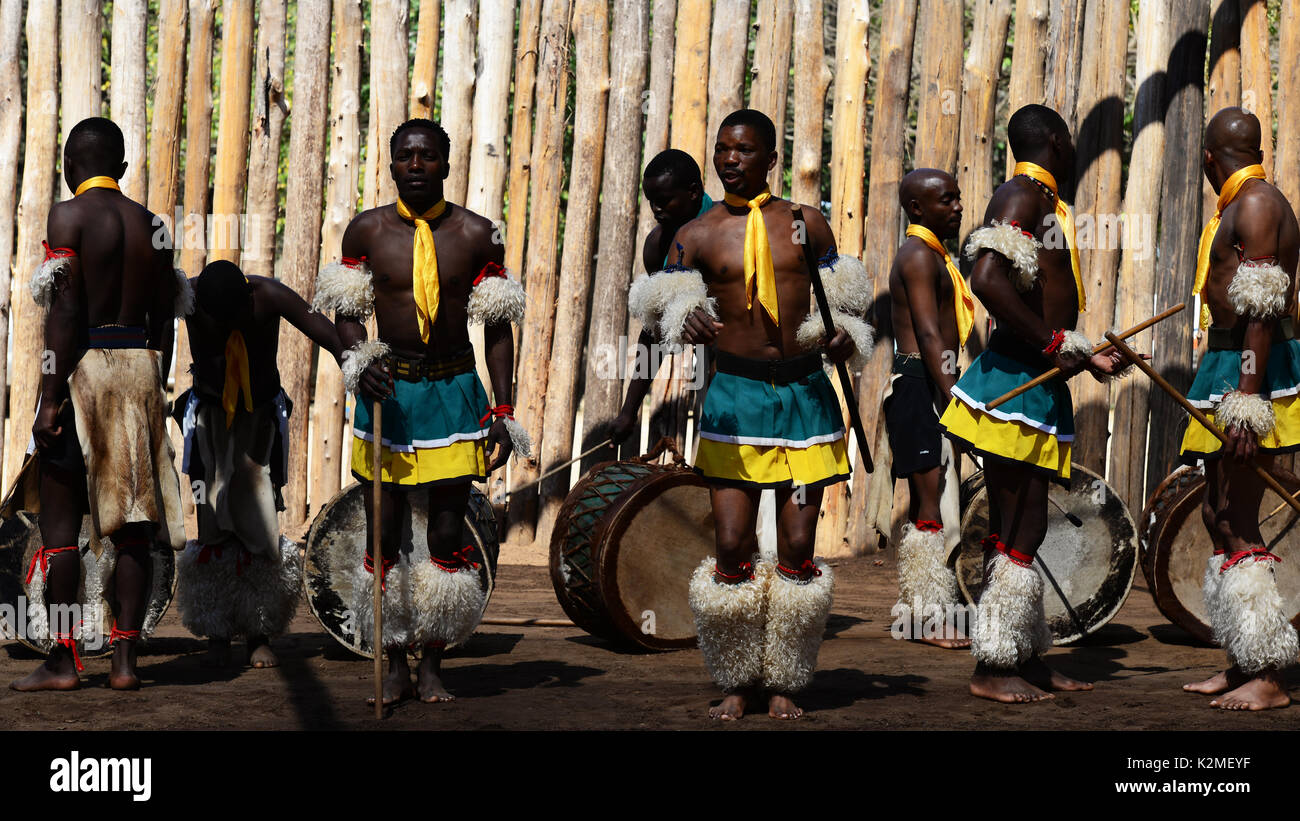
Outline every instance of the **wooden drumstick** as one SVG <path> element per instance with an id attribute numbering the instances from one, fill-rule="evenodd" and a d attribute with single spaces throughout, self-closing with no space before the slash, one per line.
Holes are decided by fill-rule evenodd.
<path id="1" fill-rule="evenodd" d="M 1197 408 L 1161 376 L 1137 354 L 1112 332 L 1108 332 L 1104 335 L 1124 357 L 1128 359 L 1177 402 L 1200 424 L 1218 438 L 1225 448 L 1232 444 L 1224 432 L 1208 419 L 1201 410 Z M 1271 474 L 1260 466 L 1252 462 L 1251 467 L 1260 477 L 1264 483 L 1296 511 L 1300 513 L 1300 500 L 1293 498 Z"/>
<path id="2" fill-rule="evenodd" d="M 383 681 L 382 596 L 384 559 L 381 545 L 382 463 L 382 406 L 380 401 L 373 401 L 373 495 L 372 518 L 372 542 L 371 546 L 373 573 L 373 617 L 374 699 L 376 719 L 383 719 Z"/>
<path id="3" fill-rule="evenodd" d="M 1061 375 L 1061 369 L 1054 367 L 1037 377 L 990 402 L 985 406 L 985 410 L 991 410 L 1037 386 L 1056 378 Z M 1126 339 L 1185 309 L 1185 302 L 1179 304 L 1119 334 L 1119 339 Z M 1113 346 L 1109 341 L 1093 347 L 1093 354 L 1101 353 Z M 1106 334 L 1108 340 L 1111 334 Z"/>

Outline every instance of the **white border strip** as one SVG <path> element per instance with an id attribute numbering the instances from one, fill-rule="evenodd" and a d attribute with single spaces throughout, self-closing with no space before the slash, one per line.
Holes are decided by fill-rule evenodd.
<path id="1" fill-rule="evenodd" d="M 415 440 L 408 444 L 394 444 L 390 439 L 382 439 L 382 446 L 393 452 L 412 453 L 418 450 L 432 449 L 447 447 L 457 442 L 478 440 L 487 437 L 489 429 L 485 429 L 472 433 L 457 433 L 445 438 L 432 440 Z M 353 433 L 354 437 L 367 442 L 373 442 L 373 434 L 354 428 Z"/>
<path id="2" fill-rule="evenodd" d="M 1208 400 L 1189 400 L 1191 404 L 1199 409 L 1211 409 L 1221 401 L 1226 394 L 1211 394 Z M 1300 386 L 1299 386 L 1272 392 L 1267 396 L 1270 400 L 1283 398 L 1300 394 Z"/>
<path id="3" fill-rule="evenodd" d="M 740 436 L 732 436 L 704 431 L 700 432 L 700 438 L 722 443 L 763 447 L 778 446 L 793 448 L 806 448 L 814 445 L 830 443 L 842 439 L 845 434 L 844 429 L 834 433 L 810 438 L 805 440 L 792 440 L 788 439 Z"/>
<path id="4" fill-rule="evenodd" d="M 1060 442 L 1071 442 L 1075 436 L 1058 434 L 1057 427 L 1033 420 L 1019 413 L 1009 414 L 995 409 L 991 410 L 987 409 L 982 402 L 978 402 L 961 390 L 954 386 L 950 392 L 968 406 L 1002 421 L 1014 422 L 1022 424 L 1053 436 Z"/>

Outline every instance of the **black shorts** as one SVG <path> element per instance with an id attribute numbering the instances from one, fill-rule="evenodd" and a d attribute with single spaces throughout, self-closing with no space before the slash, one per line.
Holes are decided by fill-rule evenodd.
<path id="1" fill-rule="evenodd" d="M 912 373 L 900 373 L 893 381 L 892 394 L 884 405 L 885 419 L 893 461 L 892 476 L 896 479 L 940 467 L 942 459 L 942 435 L 934 403 L 934 386 L 928 376 L 919 376 Z"/>
<path id="2" fill-rule="evenodd" d="M 85 473 L 84 459 L 77 434 L 74 408 L 70 400 L 64 400 L 56 419 L 56 425 L 62 429 L 52 445 L 46 448 L 37 447 L 37 454 L 42 466 L 49 466 L 66 471 L 77 473 Z"/>

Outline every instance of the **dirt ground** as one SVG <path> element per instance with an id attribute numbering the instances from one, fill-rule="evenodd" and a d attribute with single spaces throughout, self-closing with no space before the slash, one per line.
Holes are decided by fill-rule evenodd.
<path id="1" fill-rule="evenodd" d="M 718 699 L 696 650 L 651 654 L 617 649 L 574 628 L 483 626 L 469 644 L 446 660 L 446 683 L 460 698 L 453 704 L 402 703 L 381 723 L 363 701 L 372 691 L 371 662 L 351 655 L 324 632 L 304 604 L 289 633 L 274 643 L 283 665 L 275 670 L 234 669 L 217 674 L 198 666 L 203 644 L 183 630 L 173 607 L 140 656 L 145 688 L 121 695 L 106 689 L 108 658 L 88 659 L 80 692 L 26 695 L 0 689 L 0 729 L 716 729 L 730 731 L 764 729 L 1294 729 L 1300 725 L 1300 707 L 1257 714 L 1229 714 L 1208 708 L 1208 698 L 1181 693 L 1181 683 L 1211 675 L 1224 660 L 1220 650 L 1199 645 L 1159 614 L 1140 579 L 1117 618 L 1079 646 L 1055 649 L 1047 659 L 1071 676 L 1097 682 L 1095 692 L 1057 697 L 1056 701 L 1016 708 L 975 700 L 965 690 L 972 663 L 968 652 L 942 650 L 892 639 L 888 633 L 897 577 L 891 555 L 835 560 L 837 583 L 835 603 L 814 681 L 799 701 L 809 712 L 802 722 L 776 722 L 760 714 L 726 725 L 707 719 L 706 708 Z M 502 565 L 488 616 L 563 618 L 544 566 Z M 0 651 L 0 680 L 7 682 L 30 672 L 40 657 L 13 641 Z M 1297 667 L 1288 678 L 1293 690 L 1300 682 Z"/>

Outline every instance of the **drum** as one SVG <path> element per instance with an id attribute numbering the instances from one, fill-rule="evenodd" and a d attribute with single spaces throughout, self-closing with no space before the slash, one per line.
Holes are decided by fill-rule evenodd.
<path id="1" fill-rule="evenodd" d="M 0 522 L 0 618 L 4 637 L 15 637 L 25 646 L 42 653 L 48 653 L 55 643 L 49 636 L 37 640 L 29 634 L 27 627 L 30 619 L 25 607 L 30 603 L 26 578 L 33 557 L 42 544 L 39 528 L 39 513 L 18 512 Z M 112 565 L 97 558 L 89 546 L 91 527 L 89 517 L 84 517 L 80 536 L 81 580 L 77 591 L 81 609 L 76 621 L 91 620 L 95 626 L 82 625 L 77 651 L 82 658 L 100 657 L 111 652 L 108 639 L 113 623 Z M 151 550 L 152 557 L 153 585 L 144 625 L 144 634 L 148 636 L 162 619 L 174 595 L 176 582 L 176 554 L 169 546 L 155 544 Z M 105 540 L 101 559 L 115 558 L 115 551 L 110 540 Z"/>
<path id="2" fill-rule="evenodd" d="M 1201 469 L 1183 466 L 1164 480 L 1148 502 L 1144 515 L 1145 526 L 1142 541 L 1142 565 L 1156 606 L 1165 617 L 1202 641 L 1214 643 L 1202 592 L 1206 564 L 1212 549 L 1200 512 L 1206 485 Z M 1273 493 L 1266 492 L 1261 501 L 1259 516 L 1265 545 L 1284 561 L 1273 565 L 1285 612 L 1292 613 L 1292 623 L 1300 628 L 1300 532 L 1297 526 L 1297 515 Z"/>
<path id="3" fill-rule="evenodd" d="M 1044 578 L 1044 610 L 1056 645 L 1068 644 L 1098 630 L 1118 612 L 1129 594 L 1138 562 L 1138 531 L 1123 501 L 1096 473 L 1073 463 L 1071 488 L 1067 490 L 1053 482 L 1049 489 L 1048 530 L 1034 566 Z M 976 602 L 983 583 L 983 552 L 980 542 L 989 533 L 987 493 L 982 472 L 972 475 L 962 486 L 962 543 L 956 561 L 958 585 L 966 602 Z"/>
<path id="4" fill-rule="evenodd" d="M 560 604 L 575 624 L 592 635 L 614 642 L 655 650 L 687 648 L 695 645 L 695 625 L 688 599 L 689 579 L 703 559 L 714 557 L 714 528 L 710 496 L 704 480 L 688 467 L 670 439 L 665 438 L 649 453 L 636 460 L 608 462 L 594 466 L 567 496 L 554 525 L 550 549 L 550 576 Z M 675 454 L 674 465 L 650 464 L 666 448 Z"/>
<path id="5" fill-rule="evenodd" d="M 305 593 L 310 609 L 327 632 L 346 648 L 366 658 L 374 657 L 371 642 L 361 640 L 352 616 L 353 584 L 366 549 L 366 522 L 364 493 L 373 491 L 367 486 L 352 484 L 324 506 L 313 521 L 307 537 L 303 574 Z M 496 520 L 488 496 L 472 485 L 461 543 L 476 547 L 480 581 L 485 594 L 485 608 L 493 590 L 499 551 Z M 409 493 L 407 497 L 409 513 L 404 522 L 399 550 L 412 562 L 428 562 L 427 521 L 427 497 L 422 493 Z M 371 576 L 364 576 L 369 585 Z"/>

